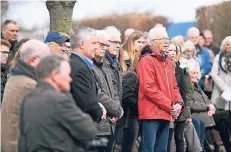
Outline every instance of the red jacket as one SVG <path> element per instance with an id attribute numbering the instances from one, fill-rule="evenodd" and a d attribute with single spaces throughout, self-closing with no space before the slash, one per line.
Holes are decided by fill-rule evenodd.
<path id="1" fill-rule="evenodd" d="M 183 105 L 183 101 L 179 92 L 174 72 L 175 68 L 170 58 L 168 57 L 163 57 L 156 51 L 153 48 L 145 47 L 142 52 L 146 51 L 150 52 L 146 55 L 142 55 L 139 62 L 137 71 L 139 79 L 139 94 L 138 101 L 139 119 L 157 119 L 172 120 L 170 113 L 172 109 L 172 105 L 176 104 L 178 102 Z"/>

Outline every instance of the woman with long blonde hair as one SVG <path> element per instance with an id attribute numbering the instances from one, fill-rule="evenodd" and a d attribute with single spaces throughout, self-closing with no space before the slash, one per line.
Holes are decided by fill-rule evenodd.
<path id="1" fill-rule="evenodd" d="M 124 54 L 124 58 L 126 65 L 126 69 L 123 69 L 123 71 L 127 71 L 130 70 L 131 67 L 133 67 L 134 61 L 138 58 L 142 48 L 143 48 L 144 44 L 144 36 L 142 32 L 138 31 L 134 31 L 128 38 L 125 44 L 124 44 L 122 48 L 123 48 Z"/>

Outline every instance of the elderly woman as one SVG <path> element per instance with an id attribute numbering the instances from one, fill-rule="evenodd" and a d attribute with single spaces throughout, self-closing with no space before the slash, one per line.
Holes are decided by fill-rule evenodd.
<path id="1" fill-rule="evenodd" d="M 219 112 L 215 117 L 215 120 L 218 121 L 219 125 L 218 125 L 221 137 L 223 139 L 224 147 L 225 145 L 227 151 L 231 151 L 231 123 L 231 119 L 229 114 L 231 110 L 231 36 L 227 36 L 222 42 L 221 44 L 220 51 L 221 51 L 215 58 L 211 72 L 211 75 L 214 82 L 214 88 L 212 93 L 212 97 L 211 99 L 212 101 L 220 111 Z"/>

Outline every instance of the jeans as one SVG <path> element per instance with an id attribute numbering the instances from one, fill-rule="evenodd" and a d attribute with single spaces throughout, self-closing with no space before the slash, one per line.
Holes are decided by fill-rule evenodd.
<path id="1" fill-rule="evenodd" d="M 174 137 L 175 139 L 176 147 L 176 151 L 179 152 L 184 152 L 185 150 L 185 146 L 184 133 L 185 125 L 185 121 L 181 122 L 176 122 L 175 131 Z"/>
<path id="2" fill-rule="evenodd" d="M 192 122 L 195 128 L 199 138 L 202 149 L 204 149 L 204 145 L 205 135 L 205 124 L 201 119 L 197 118 L 192 118 Z"/>
<path id="3" fill-rule="evenodd" d="M 167 152 L 168 139 L 169 133 L 169 124 L 170 122 L 166 120 L 142 120 L 142 131 L 141 148 L 141 152 Z"/>
<path id="4" fill-rule="evenodd" d="M 139 124 L 137 119 L 128 118 L 128 124 L 127 124 L 128 126 L 123 128 L 123 136 L 122 141 L 121 152 L 132 152 L 133 146 L 135 143 L 138 135 L 139 129 Z"/>

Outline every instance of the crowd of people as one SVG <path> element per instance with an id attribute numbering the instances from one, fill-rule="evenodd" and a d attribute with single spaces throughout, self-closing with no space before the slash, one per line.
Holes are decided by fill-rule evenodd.
<path id="1" fill-rule="evenodd" d="M 141 139 L 138 152 L 221 152 L 224 145 L 226 152 L 231 152 L 231 36 L 225 37 L 221 43 L 220 49 L 213 44 L 213 32 L 207 29 L 200 32 L 198 28 L 192 27 L 188 29 L 186 39 L 180 35 L 170 39 L 165 27 L 160 24 L 155 25 L 150 31 L 146 32 L 129 28 L 122 35 L 119 29 L 114 26 L 108 26 L 102 29 L 98 30 L 87 27 L 72 27 L 69 34 L 58 32 L 49 32 L 44 42 L 33 39 L 26 39 L 17 41 L 19 26 L 14 20 L 6 20 L 2 26 L 1 41 L 1 148 L 2 152 L 46 152 L 50 151 L 69 152 L 86 152 L 90 151 L 107 152 L 113 152 L 117 143 L 121 152 L 132 152 L 137 139 Z"/>

